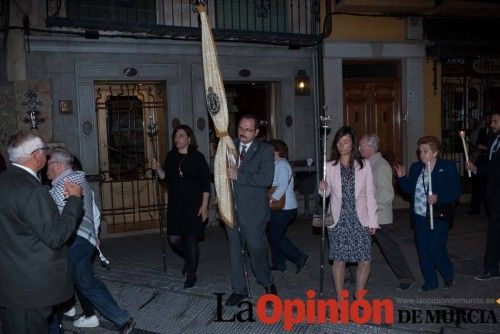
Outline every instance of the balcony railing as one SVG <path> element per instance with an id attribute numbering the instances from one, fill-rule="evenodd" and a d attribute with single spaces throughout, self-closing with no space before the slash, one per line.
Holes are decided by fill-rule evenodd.
<path id="1" fill-rule="evenodd" d="M 138 33 L 145 33 L 166 38 L 199 39 L 200 35 L 198 14 L 194 10 L 195 1 L 191 0 L 46 0 L 47 10 L 47 26 L 68 27 Z M 224 40 L 281 44 L 296 43 L 300 45 L 310 44 L 318 38 L 319 20 L 319 0 L 206 0 L 207 13 L 217 40 Z"/>

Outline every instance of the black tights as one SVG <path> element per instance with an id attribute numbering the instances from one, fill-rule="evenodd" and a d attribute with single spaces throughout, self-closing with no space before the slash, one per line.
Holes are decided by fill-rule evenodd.
<path id="1" fill-rule="evenodd" d="M 170 246 L 175 253 L 184 259 L 188 273 L 196 274 L 197 269 L 199 261 L 199 255 L 198 238 L 190 236 L 183 236 L 171 235 L 167 237 Z"/>

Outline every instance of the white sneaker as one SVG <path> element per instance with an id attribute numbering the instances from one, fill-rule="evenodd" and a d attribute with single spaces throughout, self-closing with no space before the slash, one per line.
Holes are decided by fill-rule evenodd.
<path id="1" fill-rule="evenodd" d="M 64 315 L 68 316 L 69 317 L 74 317 L 76 315 L 76 311 L 75 306 L 72 306 L 72 308 L 65 312 L 64 311 Z"/>
<path id="2" fill-rule="evenodd" d="M 73 324 L 75 327 L 86 328 L 91 328 L 98 327 L 99 325 L 99 321 L 96 315 L 92 315 L 94 316 L 88 317 L 82 316 L 78 319 L 73 322 Z"/>

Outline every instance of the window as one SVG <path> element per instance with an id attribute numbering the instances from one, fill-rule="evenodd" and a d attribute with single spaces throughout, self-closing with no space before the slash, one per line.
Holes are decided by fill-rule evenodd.
<path id="1" fill-rule="evenodd" d="M 134 179 L 144 175 L 146 167 L 145 137 L 143 123 L 143 103 L 135 96 L 111 96 L 106 103 L 107 114 L 108 140 L 108 156 L 110 177 L 115 180 L 121 180 Z"/>

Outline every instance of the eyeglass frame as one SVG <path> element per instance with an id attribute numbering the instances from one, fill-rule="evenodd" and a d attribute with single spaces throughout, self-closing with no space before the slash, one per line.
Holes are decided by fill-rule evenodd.
<path id="1" fill-rule="evenodd" d="M 31 155 L 39 151 L 43 151 L 48 152 L 49 148 L 50 147 L 45 146 L 44 147 L 38 148 L 32 151 L 30 154 Z"/>

